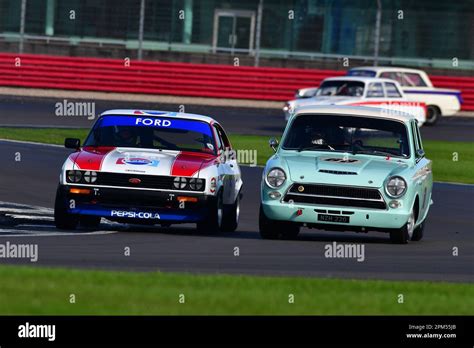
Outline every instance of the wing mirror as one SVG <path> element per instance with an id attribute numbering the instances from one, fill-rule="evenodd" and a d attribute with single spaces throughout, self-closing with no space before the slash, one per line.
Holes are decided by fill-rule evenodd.
<path id="1" fill-rule="evenodd" d="M 269 145 L 274 151 L 275 153 L 277 150 L 277 148 L 279 144 L 278 140 L 275 138 L 271 138 L 269 141 Z"/>
<path id="2" fill-rule="evenodd" d="M 423 158 L 425 155 L 425 151 L 422 149 L 418 149 L 416 152 L 417 157 L 419 158 Z"/>
<path id="3" fill-rule="evenodd" d="M 70 149 L 74 149 L 76 150 L 80 148 L 81 143 L 80 139 L 74 138 L 66 138 L 64 144 L 65 147 Z"/>

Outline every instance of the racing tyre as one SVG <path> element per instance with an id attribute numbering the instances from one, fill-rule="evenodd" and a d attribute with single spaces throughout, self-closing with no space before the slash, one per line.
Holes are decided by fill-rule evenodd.
<path id="1" fill-rule="evenodd" d="M 80 225 L 87 228 L 96 228 L 100 225 L 101 217 L 93 216 L 81 216 L 79 219 Z"/>
<path id="2" fill-rule="evenodd" d="M 224 207 L 222 197 L 222 190 L 213 202 L 210 201 L 209 212 L 207 219 L 203 221 L 197 222 L 197 229 L 199 233 L 210 234 L 215 234 L 221 231 L 222 227 L 224 211 Z"/>
<path id="3" fill-rule="evenodd" d="M 439 108 L 436 106 L 431 105 L 427 106 L 427 113 L 426 118 L 425 125 L 430 126 L 435 125 L 437 122 L 441 117 L 441 112 Z"/>
<path id="4" fill-rule="evenodd" d="M 419 226 L 415 228 L 411 239 L 413 241 L 420 241 L 423 237 L 424 232 L 423 234 L 425 222 L 424 220 Z"/>
<path id="5" fill-rule="evenodd" d="M 76 215 L 70 214 L 67 212 L 66 205 L 67 204 L 66 199 L 62 190 L 58 187 L 55 200 L 54 218 L 56 227 L 59 229 L 63 229 L 72 230 L 76 229 L 77 225 L 78 225 L 79 219 Z"/>
<path id="6" fill-rule="evenodd" d="M 268 218 L 267 217 L 264 212 L 262 206 L 260 206 L 259 219 L 259 228 L 260 234 L 263 239 L 283 239 L 288 240 L 295 239 L 299 233 L 299 226 L 296 224 L 290 222 L 273 220 Z"/>
<path id="7" fill-rule="evenodd" d="M 235 203 L 230 205 L 224 205 L 222 228 L 223 231 L 230 232 L 234 232 L 236 229 L 238 225 L 240 210 L 240 192 L 237 196 Z"/>
<path id="8" fill-rule="evenodd" d="M 415 227 L 414 229 L 415 221 L 415 215 L 413 211 L 412 211 L 410 215 L 406 224 L 401 228 L 397 230 L 394 230 L 390 232 L 390 241 L 394 244 L 407 244 L 409 240 L 413 240 L 414 233 Z"/>

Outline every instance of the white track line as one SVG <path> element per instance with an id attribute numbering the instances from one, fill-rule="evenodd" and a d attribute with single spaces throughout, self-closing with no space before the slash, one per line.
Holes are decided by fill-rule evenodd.
<path id="1" fill-rule="evenodd" d="M 75 231 L 67 232 L 63 231 L 59 232 L 54 225 L 53 209 L 37 206 L 22 204 L 0 201 L 0 214 L 3 214 L 7 217 L 19 220 L 27 220 L 27 223 L 20 223 L 14 227 L 0 228 L 0 237 L 9 237 L 64 236 L 98 235 L 117 233 L 117 231 L 108 230 L 92 231 Z M 43 222 L 50 222 L 53 223 L 49 225 L 41 224 L 33 224 L 34 221 Z M 108 227 L 114 225 L 113 223 L 105 222 L 104 224 Z"/>

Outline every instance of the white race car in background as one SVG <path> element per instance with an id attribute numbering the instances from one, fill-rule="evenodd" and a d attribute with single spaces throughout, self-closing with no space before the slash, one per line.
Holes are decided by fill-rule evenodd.
<path id="1" fill-rule="evenodd" d="M 236 230 L 239 217 L 239 206 L 242 184 L 241 173 L 230 143 L 221 125 L 210 117 L 183 113 L 141 110 L 110 110 L 101 114 L 81 147 L 79 139 L 66 138 L 65 147 L 75 150 L 66 160 L 62 168 L 55 203 L 55 225 L 61 229 L 75 229 L 78 224 L 88 227 L 97 227 L 102 217 L 112 221 L 167 226 L 177 223 L 196 223 L 198 230 L 207 233 Z"/>
<path id="2" fill-rule="evenodd" d="M 451 116 L 460 111 L 462 102 L 461 91 L 452 89 L 438 88 L 433 87 L 433 85 L 427 74 L 423 70 L 395 67 L 359 67 L 348 70 L 347 76 L 360 76 L 386 78 L 399 82 L 403 91 L 409 100 L 424 102 L 427 106 L 427 116 L 426 125 L 435 124 L 441 116 Z"/>
<path id="3" fill-rule="evenodd" d="M 387 114 L 391 111 L 405 112 L 414 115 L 420 126 L 423 125 L 426 119 L 426 105 L 422 102 L 417 102 L 407 98 L 396 81 L 387 79 L 364 77 L 336 77 L 324 79 L 316 92 L 315 97 L 291 100 L 284 105 L 285 120 L 287 121 L 297 108 L 303 106 L 330 105 L 344 105 L 377 107 L 387 110 Z"/>

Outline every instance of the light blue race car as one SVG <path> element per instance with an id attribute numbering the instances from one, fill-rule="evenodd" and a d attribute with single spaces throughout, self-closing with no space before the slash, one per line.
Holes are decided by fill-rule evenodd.
<path id="1" fill-rule="evenodd" d="M 344 106 L 309 106 L 298 109 L 288 122 L 280 145 L 274 138 L 269 141 L 276 153 L 269 159 L 264 169 L 261 187 L 261 204 L 259 218 L 260 235 L 266 239 L 294 239 L 298 234 L 301 226 L 320 229 L 363 232 L 374 231 L 388 232 L 393 243 L 406 244 L 409 240 L 418 241 L 422 239 L 425 222 L 432 200 L 432 162 L 425 157 L 419 129 L 415 117 L 408 114 L 376 108 Z"/>

